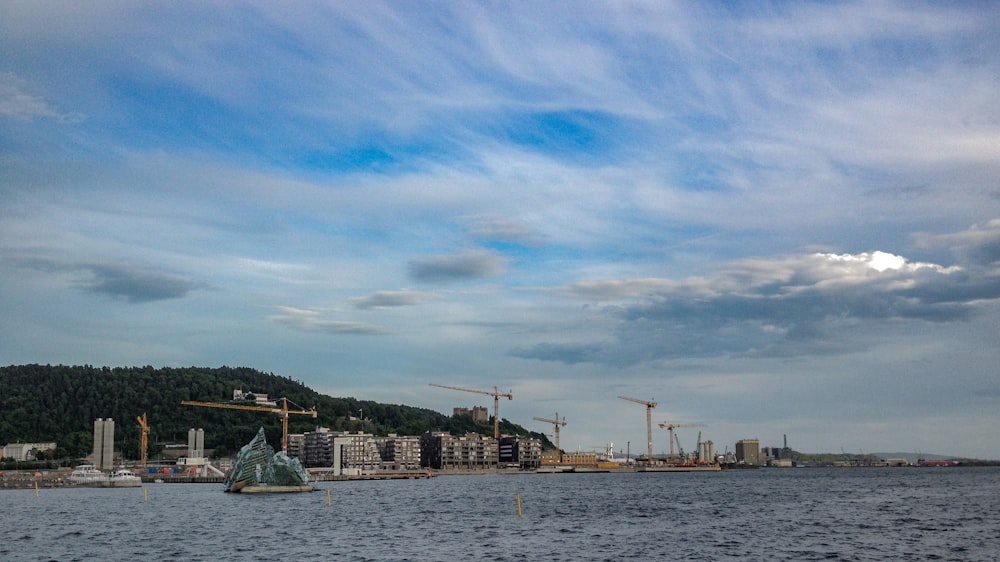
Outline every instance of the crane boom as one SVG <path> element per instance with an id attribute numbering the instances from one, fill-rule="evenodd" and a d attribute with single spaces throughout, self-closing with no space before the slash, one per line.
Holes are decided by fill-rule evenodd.
<path id="1" fill-rule="evenodd" d="M 259 406 L 230 403 L 221 403 L 190 401 L 182 401 L 181 404 L 186 405 L 202 407 L 206 407 L 275 413 L 280 415 L 282 420 L 282 452 L 287 454 L 288 446 L 288 418 L 289 414 L 295 414 L 310 415 L 315 419 L 318 415 L 315 406 L 308 410 L 288 410 L 288 398 L 281 398 L 281 407 Z"/>
<path id="2" fill-rule="evenodd" d="M 532 419 L 540 421 L 554 424 L 554 431 L 555 443 L 560 465 L 562 462 L 562 450 L 560 444 L 560 427 L 566 425 L 567 423 L 564 418 L 561 422 L 557 411 L 554 419 L 536 417 Z"/>
<path id="3" fill-rule="evenodd" d="M 459 391 L 488 395 L 494 397 L 494 438 L 498 439 L 500 437 L 499 430 L 499 397 L 505 397 L 509 400 L 512 400 L 512 390 L 505 393 L 500 392 L 495 385 L 492 391 L 488 391 L 430 383 L 429 386 L 431 386 Z"/>
<path id="4" fill-rule="evenodd" d="M 648 401 L 619 395 L 618 398 L 629 401 L 645 405 L 646 407 L 647 442 L 647 463 L 652 464 L 652 431 L 651 412 L 658 404 L 654 401 Z"/>

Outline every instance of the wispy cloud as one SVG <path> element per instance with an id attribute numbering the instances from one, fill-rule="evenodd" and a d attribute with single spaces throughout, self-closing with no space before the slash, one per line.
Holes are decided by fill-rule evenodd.
<path id="1" fill-rule="evenodd" d="M 405 290 L 398 291 L 380 291 L 364 297 L 357 297 L 349 299 L 350 303 L 357 308 L 362 309 L 375 309 L 390 308 L 419 305 L 439 298 L 437 294 L 425 292 Z"/>
<path id="2" fill-rule="evenodd" d="M 144 303 L 163 300 L 180 299 L 188 296 L 192 291 L 209 288 L 208 283 L 189 279 L 152 268 L 126 264 L 91 262 L 66 262 L 44 257 L 13 255 L 4 260 L 9 266 L 34 269 L 49 275 L 67 275 L 72 278 L 73 284 L 83 291 L 126 301 L 130 303 Z"/>
<path id="3" fill-rule="evenodd" d="M 279 307 L 279 313 L 271 315 L 267 318 L 272 322 L 301 331 L 326 333 L 336 335 L 376 335 L 388 333 L 385 329 L 374 325 L 358 322 L 337 320 L 326 318 L 323 312 L 318 310 L 289 307 Z"/>
<path id="4" fill-rule="evenodd" d="M 94 274 L 94 280 L 83 283 L 88 291 L 116 298 L 121 298 L 133 303 L 139 303 L 170 299 L 183 298 L 193 290 L 205 287 L 204 283 L 189 280 L 155 271 L 110 264 L 91 264 L 84 266 Z"/>
<path id="5" fill-rule="evenodd" d="M 1000 267 L 1000 219 L 994 219 L 980 225 L 975 225 L 968 229 L 960 232 L 945 234 L 919 233 L 915 235 L 918 244 L 924 247 L 945 247 L 962 260 L 972 266 Z M 1000 276 L 1000 271 L 995 272 Z"/>
<path id="6" fill-rule="evenodd" d="M 412 259 L 409 263 L 409 273 L 414 280 L 422 282 L 448 282 L 474 280 L 497 276 L 504 272 L 506 260 L 503 256 L 483 251 L 478 251 L 454 255 L 424 256 Z"/>
<path id="7" fill-rule="evenodd" d="M 30 120 L 36 118 L 47 118 L 69 123 L 82 121 L 84 117 L 80 114 L 76 114 L 59 112 L 42 98 L 28 92 L 28 86 L 26 81 L 15 74 L 7 72 L 0 72 L 0 115 L 25 120 Z"/>

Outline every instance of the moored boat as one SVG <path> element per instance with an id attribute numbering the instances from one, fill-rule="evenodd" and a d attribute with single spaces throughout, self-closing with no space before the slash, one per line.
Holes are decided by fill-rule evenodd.
<path id="1" fill-rule="evenodd" d="M 681 463 L 679 464 L 668 464 L 638 467 L 637 472 L 717 472 L 721 471 L 721 467 L 717 464 L 703 464 Z"/>
<path id="2" fill-rule="evenodd" d="M 122 468 L 115 471 L 110 475 L 109 482 L 109 487 L 139 487 L 142 483 L 141 478 L 132 471 L 127 469 Z"/>
<path id="3" fill-rule="evenodd" d="M 109 475 L 98 469 L 93 464 L 85 464 L 76 466 L 67 478 L 69 482 L 77 486 L 86 487 L 113 488 L 119 488 L 138 487 L 142 485 L 141 478 L 131 471 L 123 468 L 118 469 Z"/>

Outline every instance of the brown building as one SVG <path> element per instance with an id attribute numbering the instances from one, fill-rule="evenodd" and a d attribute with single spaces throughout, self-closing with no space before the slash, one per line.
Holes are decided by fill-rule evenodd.
<path id="1" fill-rule="evenodd" d="M 760 445 L 758 439 L 744 439 L 736 442 L 736 458 L 737 462 L 749 465 L 760 465 Z"/>

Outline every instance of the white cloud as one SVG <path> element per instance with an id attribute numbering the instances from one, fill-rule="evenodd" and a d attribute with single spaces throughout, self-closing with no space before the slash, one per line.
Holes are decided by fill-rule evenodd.
<path id="1" fill-rule="evenodd" d="M 73 123 L 82 121 L 83 115 L 60 112 L 55 109 L 41 97 L 32 94 L 27 91 L 28 85 L 25 80 L 12 73 L 6 72 L 0 72 L 0 116 L 6 116 L 24 120 L 31 120 L 35 118 L 47 118 L 62 122 Z"/>

